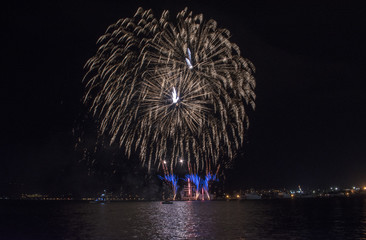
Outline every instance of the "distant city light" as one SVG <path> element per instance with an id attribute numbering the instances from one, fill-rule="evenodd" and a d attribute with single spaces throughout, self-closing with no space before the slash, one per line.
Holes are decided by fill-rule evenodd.
<path id="1" fill-rule="evenodd" d="M 240 198 L 240 195 L 237 195 L 237 198 Z"/>
<path id="2" fill-rule="evenodd" d="M 362 188 L 364 189 L 362 190 L 366 190 L 366 186 Z"/>
<path id="3" fill-rule="evenodd" d="M 164 159 L 163 163 L 166 164 L 166 161 Z"/>
<path id="4" fill-rule="evenodd" d="M 179 162 L 182 163 L 183 163 L 183 159 L 180 159 Z"/>

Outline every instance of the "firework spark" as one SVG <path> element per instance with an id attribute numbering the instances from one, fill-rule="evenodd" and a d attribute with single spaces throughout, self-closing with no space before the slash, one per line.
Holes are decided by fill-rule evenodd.
<path id="1" fill-rule="evenodd" d="M 155 18 L 150 10 L 139 8 L 133 18 L 122 19 L 109 26 L 105 34 L 98 39 L 99 48 L 95 56 L 88 60 L 86 67 L 88 71 L 84 78 L 86 89 L 84 100 L 89 106 L 92 113 L 99 118 L 100 134 L 110 134 L 112 143 L 117 141 L 129 157 L 132 152 L 138 152 L 142 162 L 150 168 L 152 164 L 161 165 L 161 159 L 170 159 L 171 168 L 176 165 L 181 157 L 190 161 L 194 161 L 196 166 L 201 169 L 207 168 L 207 163 L 217 167 L 221 161 L 230 161 L 235 153 L 243 144 L 245 131 L 248 126 L 247 106 L 254 108 L 255 89 L 254 66 L 250 61 L 241 57 L 239 47 L 229 41 L 230 31 L 217 27 L 217 23 L 213 20 L 204 21 L 202 15 L 194 15 L 186 9 L 178 13 L 176 21 L 170 21 L 168 11 L 164 11 L 159 19 Z"/>

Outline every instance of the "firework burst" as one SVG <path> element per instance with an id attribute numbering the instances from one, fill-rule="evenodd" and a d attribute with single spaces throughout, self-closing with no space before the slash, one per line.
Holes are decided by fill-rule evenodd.
<path id="1" fill-rule="evenodd" d="M 98 40 L 99 48 L 96 54 L 85 64 L 88 71 L 84 78 L 86 89 L 84 100 L 90 107 L 90 111 L 100 119 L 100 133 L 111 135 L 111 143 L 118 142 L 129 157 L 132 152 L 138 152 L 141 160 L 150 169 L 152 164 L 160 165 L 162 159 L 170 159 L 171 168 L 177 164 L 180 156 L 193 163 L 202 170 L 209 165 L 218 166 L 223 159 L 231 160 L 236 150 L 243 145 L 245 131 L 249 123 L 246 111 L 247 106 L 254 108 L 254 95 L 255 81 L 253 76 L 254 68 L 250 61 L 240 56 L 240 51 L 237 45 L 229 41 L 230 35 L 228 30 L 217 27 L 217 23 L 213 20 L 204 21 L 202 15 L 194 15 L 186 9 L 177 14 L 176 21 L 170 21 L 168 11 L 164 11 L 159 20 L 154 17 L 151 10 L 145 11 L 140 7 L 134 17 L 120 20 L 109 27 L 104 35 Z"/>

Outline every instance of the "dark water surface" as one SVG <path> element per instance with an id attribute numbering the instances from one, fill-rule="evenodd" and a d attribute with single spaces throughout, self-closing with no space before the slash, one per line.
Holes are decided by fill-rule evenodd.
<path id="1" fill-rule="evenodd" d="M 174 202 L 174 204 L 162 204 L 158 202 L 118 202 L 106 204 L 90 204 L 85 202 L 33 201 L 0 201 L 0 239 L 34 240 L 75 239 L 198 239 L 366 239 L 366 198 L 345 198 L 343 199 L 295 199 L 221 202 L 217 201 L 205 202 Z"/>

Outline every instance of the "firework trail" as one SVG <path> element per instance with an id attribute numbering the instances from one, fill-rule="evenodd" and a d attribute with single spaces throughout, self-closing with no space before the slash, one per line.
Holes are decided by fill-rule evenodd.
<path id="1" fill-rule="evenodd" d="M 202 186 L 202 180 L 198 174 L 193 174 L 193 173 L 191 174 L 187 174 L 185 180 L 185 181 L 193 183 L 195 187 L 194 188 L 195 192 L 195 196 L 196 200 L 197 200 L 200 194 L 200 193 Z"/>
<path id="2" fill-rule="evenodd" d="M 172 173 L 174 172 L 169 173 L 169 171 L 167 167 L 166 161 L 164 159 L 162 166 L 163 164 L 164 177 L 158 176 L 161 180 L 166 181 L 166 182 L 171 184 L 172 185 L 173 195 L 173 200 L 175 200 L 178 188 L 178 176 L 174 174 Z"/>
<path id="3" fill-rule="evenodd" d="M 169 185 L 169 182 L 172 186 L 173 194 L 173 200 L 177 199 L 176 198 L 176 196 L 178 188 L 178 177 L 176 175 L 172 174 L 167 174 L 169 175 L 164 175 L 164 177 L 160 176 L 158 176 L 161 180 L 166 181 Z"/>
<path id="4" fill-rule="evenodd" d="M 201 191 L 201 197 L 203 201 L 205 192 L 208 200 L 210 200 L 209 189 L 209 183 L 213 181 L 218 181 L 217 177 L 220 169 L 220 165 L 216 168 L 216 172 L 214 175 L 212 172 L 211 166 L 210 164 L 206 164 L 206 174 L 204 179 L 202 178 L 198 175 L 196 166 L 193 163 L 193 168 L 191 163 L 189 162 L 187 163 L 188 173 L 190 173 L 186 175 L 184 180 L 187 182 L 189 191 L 190 191 L 190 185 L 191 181 L 194 185 L 195 195 L 196 201 L 198 198 Z M 189 192 L 188 194 L 190 196 L 191 196 Z"/>
<path id="5" fill-rule="evenodd" d="M 217 182 L 216 175 L 214 175 L 210 173 L 209 173 L 207 174 L 206 175 L 204 181 L 203 179 L 202 188 L 203 192 L 205 192 L 207 196 L 207 200 L 208 198 L 210 201 L 209 188 L 209 183 L 210 181 L 214 181 L 216 180 Z"/>
<path id="6" fill-rule="evenodd" d="M 192 197 L 191 188 L 191 183 L 193 183 L 195 192 L 195 197 L 197 201 L 199 194 L 202 182 L 201 183 L 201 178 L 198 176 L 197 171 L 197 170 L 193 164 L 193 168 L 191 162 L 187 162 L 188 172 L 189 174 L 186 175 L 184 180 L 187 182 L 188 186 L 188 191 L 189 189 L 188 196 L 191 197 Z"/>
<path id="7" fill-rule="evenodd" d="M 254 109 L 255 93 L 254 66 L 250 61 L 240 56 L 239 46 L 229 41 L 230 34 L 228 30 L 217 27 L 217 23 L 213 20 L 204 21 L 202 14 L 194 15 L 186 9 L 178 13 L 174 21 L 169 21 L 169 11 L 164 11 L 159 19 L 153 16 L 152 11 L 139 8 L 134 17 L 120 20 L 108 27 L 106 33 L 98 39 L 99 50 L 85 65 L 87 72 L 84 78 L 86 89 L 84 100 L 90 110 L 99 120 L 99 130 L 101 135 L 108 134 L 111 138 L 110 143 L 118 142 L 128 156 L 137 151 L 143 164 L 147 164 L 149 170 L 154 163 L 161 167 L 161 159 L 169 159 L 171 169 L 176 165 L 180 157 L 194 162 L 198 169 L 205 169 L 209 163 L 217 167 L 223 159 L 230 161 L 235 153 L 243 144 L 245 131 L 249 125 L 247 110 L 248 106 Z"/>

